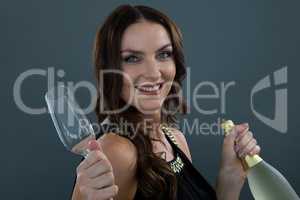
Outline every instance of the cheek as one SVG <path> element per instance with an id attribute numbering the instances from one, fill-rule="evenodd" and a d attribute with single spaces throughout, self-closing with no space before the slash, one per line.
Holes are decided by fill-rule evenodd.
<path id="1" fill-rule="evenodd" d="M 121 96 L 124 101 L 130 104 L 132 104 L 134 100 L 133 98 L 135 94 L 134 85 L 134 81 L 143 73 L 137 70 L 133 70 L 126 68 L 128 69 L 124 69 L 123 78 L 123 83 Z M 176 74 L 176 68 L 174 62 L 168 63 L 163 64 L 165 65 L 161 65 L 160 71 L 162 76 L 162 78 L 165 82 L 166 83 L 164 87 L 162 96 L 167 96 L 170 90 L 173 83 L 174 78 Z"/>
<path id="2" fill-rule="evenodd" d="M 176 67 L 174 61 L 169 61 L 171 62 L 168 62 L 161 66 L 161 72 L 165 80 L 173 80 L 175 76 L 176 72 Z"/>
<path id="3" fill-rule="evenodd" d="M 132 73 L 129 71 L 124 71 L 123 76 L 123 84 L 122 89 L 121 96 L 127 103 L 130 99 L 130 96 L 133 95 L 134 89 L 134 82 L 135 78 L 133 77 L 135 77 L 134 73 Z"/>
<path id="4" fill-rule="evenodd" d="M 164 80 L 167 82 L 166 87 L 168 93 L 170 89 L 172 84 L 173 84 L 174 79 L 176 74 L 176 69 L 175 65 L 169 65 L 162 69 L 162 73 Z"/>

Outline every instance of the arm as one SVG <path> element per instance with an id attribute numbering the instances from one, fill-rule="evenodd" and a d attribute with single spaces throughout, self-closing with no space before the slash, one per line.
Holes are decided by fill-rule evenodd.
<path id="1" fill-rule="evenodd" d="M 100 145 L 103 153 L 109 161 L 111 167 L 115 185 L 118 186 L 118 193 L 114 196 L 114 200 L 122 200 L 133 199 L 137 188 L 137 182 L 135 177 L 136 159 L 136 151 L 134 145 L 130 141 L 126 139 L 116 135 L 116 134 L 111 133 L 103 136 L 97 141 Z M 80 189 L 80 185 L 82 186 L 82 184 L 79 184 L 77 179 L 75 186 L 73 191 L 72 200 L 82 200 L 88 198 L 84 198 Z M 98 167 L 92 172 L 97 174 L 96 169 L 98 170 L 102 167 L 99 164 Z M 98 179 L 97 182 L 105 181 L 103 177 L 103 179 Z"/>
<path id="2" fill-rule="evenodd" d="M 260 147 L 258 146 L 256 141 L 253 137 L 253 132 L 249 131 L 249 127 L 246 123 L 244 124 L 236 125 L 229 135 L 225 136 L 222 149 L 220 169 L 217 180 L 216 189 L 217 196 L 219 200 L 238 200 L 243 186 L 246 180 L 247 172 L 244 168 L 243 164 L 241 160 L 247 155 L 252 155 L 260 153 Z"/>
<path id="3" fill-rule="evenodd" d="M 105 135 L 98 140 L 101 144 L 104 152 L 110 161 L 112 166 L 115 179 L 115 183 L 119 188 L 118 194 L 114 198 L 114 200 L 130 200 L 134 198 L 137 189 L 136 170 L 137 155 L 136 148 L 132 142 L 125 138 L 112 133 Z"/>
<path id="4" fill-rule="evenodd" d="M 215 190 L 216 190 L 217 199 L 220 200 L 239 200 L 240 192 L 241 188 L 238 187 L 234 187 L 234 184 L 231 184 L 227 181 L 225 180 L 228 180 L 228 175 L 230 174 L 233 176 L 232 172 L 226 172 L 225 170 L 223 171 L 220 170 L 217 180 L 216 186 Z"/>
<path id="5" fill-rule="evenodd" d="M 76 181 L 72 196 L 72 200 L 82 200 L 82 198 L 80 194 L 77 182 Z"/>

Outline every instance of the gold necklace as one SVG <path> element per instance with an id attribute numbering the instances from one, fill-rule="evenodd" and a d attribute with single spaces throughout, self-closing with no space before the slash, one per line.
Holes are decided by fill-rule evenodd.
<path id="1" fill-rule="evenodd" d="M 182 170 L 184 166 L 184 164 L 182 160 L 178 154 L 176 152 L 176 159 L 174 159 L 174 160 L 170 162 L 170 166 L 173 172 L 176 173 L 180 173 Z M 179 146 L 175 138 L 167 124 L 164 123 L 160 125 L 162 132 L 168 137 L 169 137 L 172 142 L 179 148 Z"/>

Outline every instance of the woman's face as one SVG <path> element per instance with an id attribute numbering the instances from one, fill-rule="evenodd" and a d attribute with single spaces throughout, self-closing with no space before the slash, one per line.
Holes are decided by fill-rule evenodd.
<path id="1" fill-rule="evenodd" d="M 168 33 L 162 25 L 147 21 L 142 21 L 131 25 L 126 29 L 122 38 L 121 48 L 122 64 L 122 69 L 124 73 L 123 79 L 122 98 L 128 103 L 136 107 L 140 111 L 145 114 L 153 114 L 160 110 L 163 103 L 169 92 L 176 73 L 176 69 L 173 57 L 172 46 Z"/>

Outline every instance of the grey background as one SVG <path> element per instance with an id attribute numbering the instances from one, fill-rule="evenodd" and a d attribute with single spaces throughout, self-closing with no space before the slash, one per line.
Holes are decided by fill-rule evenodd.
<path id="1" fill-rule="evenodd" d="M 299 127 L 298 113 L 299 109 L 299 46 L 300 42 L 299 13 L 300 2 L 295 0 L 281 1 L 256 1 L 178 1 L 174 2 L 150 1 L 127 2 L 150 5 L 167 13 L 182 28 L 187 63 L 192 73 L 192 87 L 201 81 L 211 81 L 215 83 L 235 81 L 237 85 L 231 89 L 227 97 L 226 114 L 219 113 L 211 116 L 201 115 L 193 109 L 187 120 L 199 118 L 200 122 L 213 122 L 219 117 L 231 118 L 237 122 L 248 122 L 262 148 L 262 157 L 283 173 L 299 194 L 300 192 L 300 177 L 298 170 L 300 166 Z M 20 73 L 32 68 L 46 69 L 53 66 L 57 69 L 63 69 L 67 75 L 58 81 L 79 81 L 84 80 L 93 81 L 91 51 L 96 29 L 113 8 L 122 3 L 121 1 L 20 1 L 12 0 L 0 2 L 1 94 L 1 142 L 0 189 L 1 199 L 68 199 L 71 192 L 76 167 L 80 158 L 66 151 L 59 140 L 49 115 L 30 115 L 20 111 L 13 100 L 13 84 Z M 285 65 L 289 66 L 288 101 L 288 134 L 282 134 L 265 125 L 254 116 L 250 109 L 250 90 L 262 78 Z M 213 185 L 217 174 L 222 137 L 210 135 L 193 135 L 187 137 L 195 165 Z M 26 104 L 38 108 L 46 105 L 43 96 L 47 89 L 46 77 L 34 76 L 24 82 L 22 89 L 22 96 Z M 273 118 L 274 108 L 274 92 L 270 88 L 256 98 L 256 107 L 262 113 Z M 203 108 L 219 108 L 219 99 L 200 102 Z M 78 96 L 82 106 L 91 99 L 85 90 L 80 90 Z M 241 199 L 251 199 L 248 186 L 244 186 Z M 93 113 L 90 118 L 94 120 Z"/>

